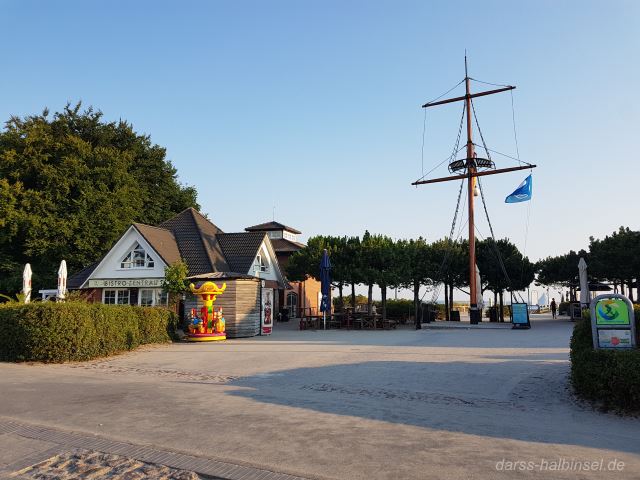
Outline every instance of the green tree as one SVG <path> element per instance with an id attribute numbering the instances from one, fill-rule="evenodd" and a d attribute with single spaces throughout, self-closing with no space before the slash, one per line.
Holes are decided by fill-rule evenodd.
<path id="1" fill-rule="evenodd" d="M 374 273 L 375 282 L 381 290 L 382 319 L 386 321 L 387 294 L 388 289 L 400 285 L 400 270 L 401 266 L 399 260 L 398 249 L 394 241 L 389 237 L 382 235 L 374 235 L 367 249 L 369 249 L 367 258 Z"/>
<path id="2" fill-rule="evenodd" d="M 437 270 L 438 266 L 435 261 L 434 254 L 434 249 L 421 237 L 416 240 L 401 240 L 396 243 L 397 251 L 397 260 L 400 271 L 399 274 L 401 285 L 406 288 L 412 289 L 414 296 L 414 306 L 415 324 L 417 329 L 421 328 L 421 321 L 418 314 L 420 305 L 419 291 L 421 286 L 426 285 L 430 285 L 434 282 L 432 278 Z"/>
<path id="3" fill-rule="evenodd" d="M 536 267 L 528 258 L 523 256 L 517 247 L 507 239 L 501 239 L 495 241 L 491 238 L 476 243 L 477 259 L 477 264 L 480 271 L 482 283 L 481 289 L 494 292 L 494 304 L 498 304 L 498 296 L 500 307 L 499 313 L 503 321 L 503 311 L 502 307 L 504 303 L 503 294 L 505 290 L 512 292 L 520 291 L 526 289 L 534 279 Z"/>
<path id="4" fill-rule="evenodd" d="M 589 264 L 588 253 L 581 249 L 578 253 L 572 250 L 566 254 L 553 257 L 548 257 L 537 262 L 536 266 L 537 274 L 536 282 L 546 286 L 555 286 L 563 288 L 568 288 L 570 291 L 570 300 L 575 301 L 576 296 L 575 289 L 578 282 L 578 265 L 580 257 L 584 257 Z"/>
<path id="5" fill-rule="evenodd" d="M 628 286 L 628 295 L 633 302 L 633 278 L 638 279 L 640 268 L 640 233 L 621 226 L 618 231 L 606 236 L 601 241 L 590 237 L 589 254 L 587 261 L 589 276 L 596 279 L 607 280 L 621 286 L 621 291 L 624 295 L 624 286 Z"/>
<path id="6" fill-rule="evenodd" d="M 450 317 L 450 312 L 453 306 L 453 296 L 454 288 L 461 288 L 468 284 L 469 268 L 468 243 L 466 240 L 460 241 L 452 241 L 446 238 L 432 243 L 433 257 L 438 267 L 431 275 L 433 283 L 444 283 L 445 309 L 445 316 L 448 321 Z"/>
<path id="7" fill-rule="evenodd" d="M 346 263 L 345 270 L 345 282 L 351 286 L 351 307 L 355 309 L 356 305 L 356 301 L 355 286 L 363 282 L 363 276 L 362 271 L 363 267 L 362 260 L 362 245 L 359 236 L 348 237 L 345 247 L 345 254 L 343 258 Z"/>
<path id="8" fill-rule="evenodd" d="M 162 286 L 163 290 L 168 293 L 171 305 L 175 305 L 179 299 L 181 295 L 188 291 L 188 284 L 187 279 L 188 271 L 188 267 L 186 263 L 182 261 L 177 261 L 165 268 L 165 277 Z"/>
<path id="9" fill-rule="evenodd" d="M 198 208 L 195 189 L 179 184 L 176 170 L 166 158 L 165 149 L 153 144 L 148 136 L 137 134 L 126 121 L 104 122 L 101 112 L 88 108 L 82 111 L 79 103 L 52 115 L 45 109 L 41 115 L 10 118 L 0 136 L 0 208 L 3 219 L 0 230 L 0 290 L 16 292 L 20 287 L 21 269 L 25 262 L 30 262 L 34 271 L 34 289 L 55 283 L 57 266 L 62 258 L 66 259 L 71 272 L 93 263 L 103 256 L 132 222 L 157 224 L 188 207 Z"/>

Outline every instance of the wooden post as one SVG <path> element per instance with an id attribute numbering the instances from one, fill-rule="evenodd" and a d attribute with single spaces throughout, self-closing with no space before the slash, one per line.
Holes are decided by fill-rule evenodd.
<path id="1" fill-rule="evenodd" d="M 474 207 L 475 175 L 476 171 L 475 151 L 472 139 L 472 132 L 470 78 L 468 77 L 467 64 L 467 59 L 465 54 L 465 74 L 466 96 L 467 136 L 467 163 L 468 185 L 468 227 L 469 257 L 469 273 L 470 295 L 470 319 L 471 323 L 477 323 L 476 311 L 477 309 L 477 295 L 476 274 L 475 267 L 476 263 L 475 240 Z"/>
<path id="2" fill-rule="evenodd" d="M 450 321 L 450 308 L 451 310 L 449 299 L 449 293 L 448 284 L 444 282 L 445 307 L 445 319 L 446 321 Z"/>

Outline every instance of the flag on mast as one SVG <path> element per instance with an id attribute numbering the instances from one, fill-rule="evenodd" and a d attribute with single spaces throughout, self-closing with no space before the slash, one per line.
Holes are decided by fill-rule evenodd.
<path id="1" fill-rule="evenodd" d="M 515 203 L 527 201 L 531 200 L 532 194 L 532 177 L 530 174 L 517 188 L 513 193 L 506 197 L 505 203 Z"/>

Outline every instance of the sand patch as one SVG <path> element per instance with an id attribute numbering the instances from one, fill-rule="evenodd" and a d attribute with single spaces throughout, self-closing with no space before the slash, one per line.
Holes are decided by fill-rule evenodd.
<path id="1" fill-rule="evenodd" d="M 80 449 L 75 449 L 69 452 L 58 455 L 14 473 L 22 478 L 31 478 L 41 480 L 64 480 L 97 479 L 130 480 L 152 478 L 162 480 L 200 480 L 199 476 L 193 472 L 171 468 L 161 465 L 142 462 L 128 457 Z"/>

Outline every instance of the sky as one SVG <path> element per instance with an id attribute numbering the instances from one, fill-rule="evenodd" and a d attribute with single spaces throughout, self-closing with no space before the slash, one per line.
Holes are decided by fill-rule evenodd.
<path id="1" fill-rule="evenodd" d="M 124 119 L 167 150 L 167 157 L 177 167 L 181 183 L 196 186 L 202 210 L 225 232 L 273 219 L 302 230 L 304 239 L 314 235 L 360 235 L 366 230 L 399 238 L 424 237 L 431 241 L 449 234 L 459 185 L 453 182 L 417 187 L 409 185 L 449 156 L 455 141 L 462 107 L 461 102 L 427 110 L 423 147 L 424 110 L 419 106 L 447 91 L 464 77 L 464 55 L 467 51 L 470 76 L 481 81 L 518 86 L 512 95 L 504 93 L 476 99 L 474 106 L 488 147 L 537 165 L 533 172 L 534 198 L 530 204 L 504 204 L 504 198 L 528 175 L 527 171 L 484 177 L 483 186 L 496 237 L 508 237 L 533 260 L 588 247 L 589 236 L 602 237 L 623 225 L 640 230 L 637 202 L 637 147 L 640 101 L 635 93 L 640 72 L 640 1 L 278 1 L 66 1 L 0 0 L 0 28 L 3 32 L 0 119 L 62 109 L 66 103 L 80 101 L 103 112 L 106 120 Z M 498 168 L 518 165 L 514 160 L 494 155 Z M 477 215 L 480 236 L 490 234 L 486 220 Z M 429 176 L 448 174 L 444 165 Z M 496 87 L 474 83 L 474 91 Z M 463 93 L 460 87 L 449 96 Z"/>

